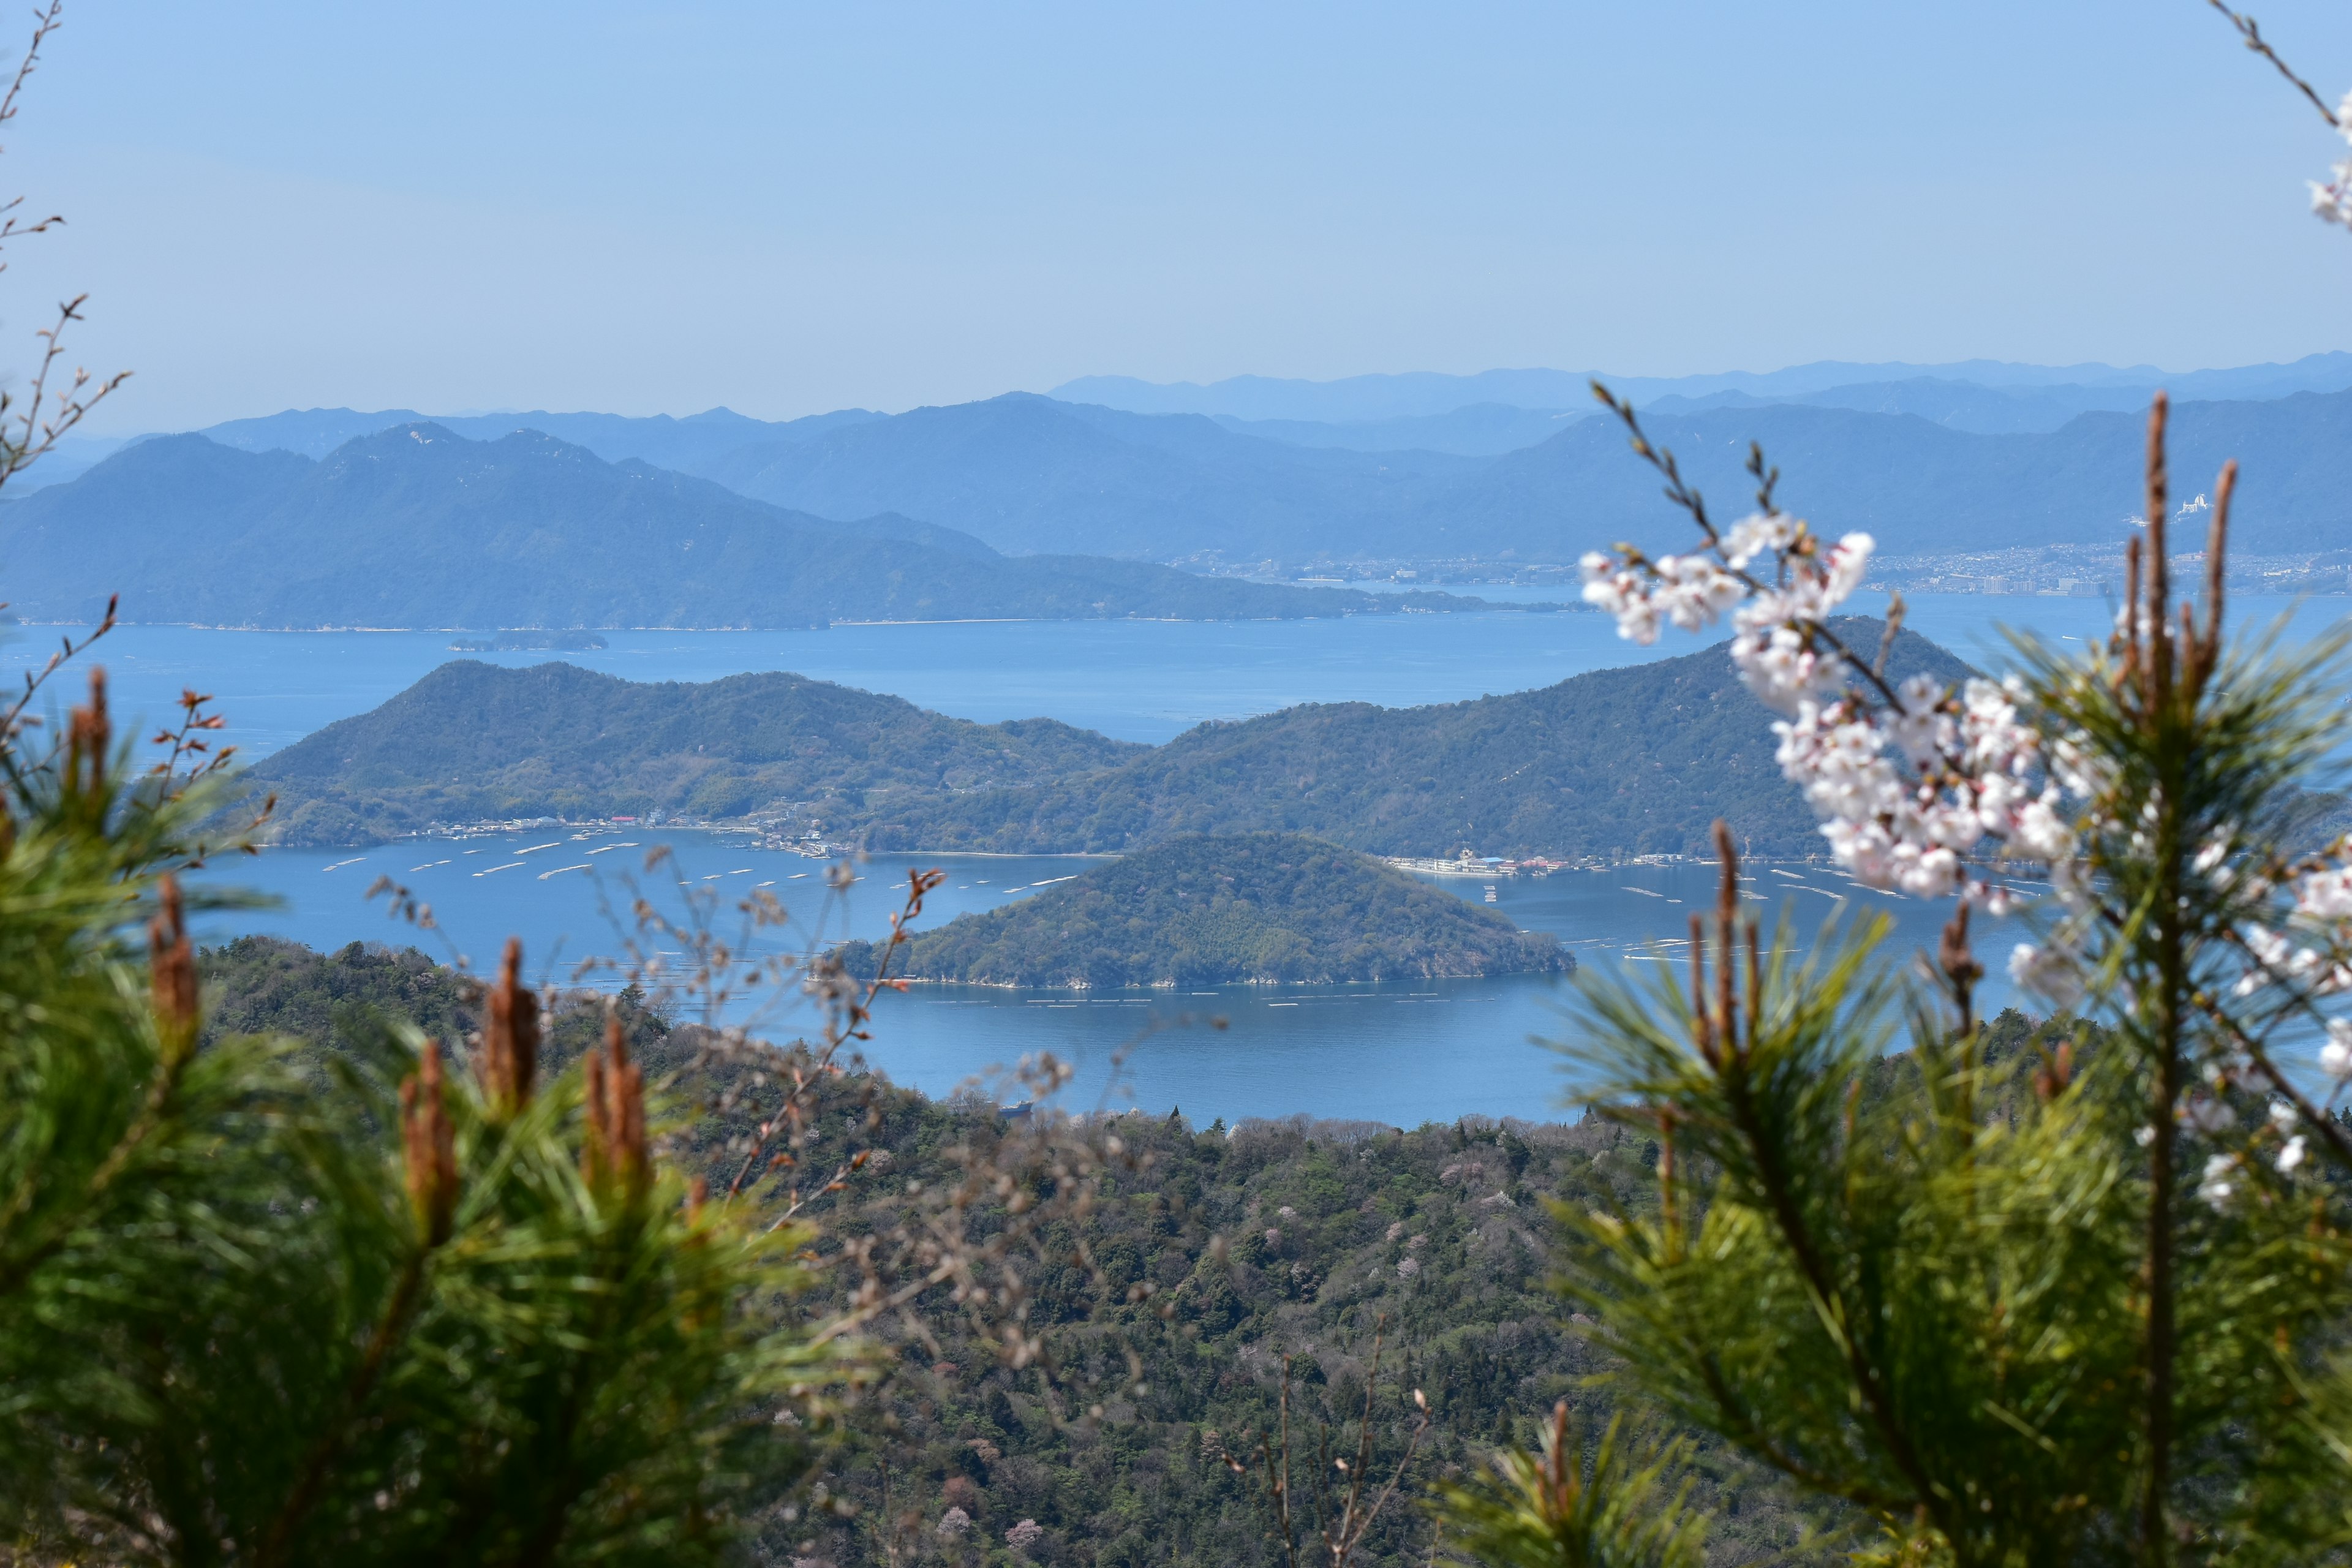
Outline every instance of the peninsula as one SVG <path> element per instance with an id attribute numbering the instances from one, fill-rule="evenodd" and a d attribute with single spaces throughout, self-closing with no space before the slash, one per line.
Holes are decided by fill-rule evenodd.
<path id="1" fill-rule="evenodd" d="M 1465 849 L 1513 858 L 1707 853 L 1709 824 L 1726 818 L 1753 853 L 1801 858 L 1822 851 L 1813 816 L 1777 767 L 1769 715 L 1717 648 L 1631 667 L 1587 672 L 1537 690 L 1408 709 L 1354 703 L 1301 705 L 1246 721 L 1203 724 L 1159 747 L 1120 742 L 1042 718 L 985 726 L 922 710 L 901 700 L 780 673 L 697 684 L 641 684 L 556 663 L 509 669 L 469 661 L 445 666 L 376 710 L 336 723 L 259 763 L 247 776 L 279 795 L 278 841 L 319 846 L 368 843 L 470 821 L 649 816 L 758 824 L 792 837 L 909 852 L 1125 853 L 1197 833 L 1302 832 L 1371 855 L 1449 858 Z M 1964 680 L 1969 668 L 1927 639 L 1905 632 L 1891 651 L 1889 674 Z M 1839 622 L 1854 647 L 1876 647 L 1878 622 Z"/>

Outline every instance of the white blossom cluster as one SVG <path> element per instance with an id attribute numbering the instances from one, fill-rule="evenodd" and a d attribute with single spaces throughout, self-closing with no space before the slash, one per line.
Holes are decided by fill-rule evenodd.
<path id="1" fill-rule="evenodd" d="M 2352 155 L 2332 166 L 2330 180 L 2325 183 L 2312 182 L 2310 187 L 2314 213 L 2324 220 L 2352 228 Z M 2335 114 L 2336 123 L 2347 141 L 2352 142 L 2352 93 L 2347 93 Z"/>
<path id="2" fill-rule="evenodd" d="M 1832 545 L 1788 514 L 1759 512 L 1735 524 L 1697 553 L 1649 560 L 1629 548 L 1584 556 L 1585 599 L 1616 616 L 1621 636 L 1646 646 L 1666 623 L 1698 631 L 1728 612 L 1734 626 L 1731 657 L 1744 685 L 1784 719 L 1775 723 L 1778 764 L 1821 817 L 1833 858 L 1864 885 L 1929 897 L 1958 890 L 1992 900 L 1998 895 L 1967 878 L 1963 859 L 1990 836 L 2042 860 L 2071 859 L 2075 847 L 2053 784 L 2036 793 L 2026 781 L 2042 756 L 2042 738 L 2018 716 L 2013 691 L 1979 679 L 1956 695 L 1930 677 L 1916 676 L 1890 694 L 1864 688 L 1865 672 L 1825 634 L 1826 618 L 1861 585 L 1874 545 L 1868 533 L 1848 533 Z"/>
<path id="3" fill-rule="evenodd" d="M 2008 965 L 2016 983 L 2063 1010 L 2081 1005 L 2094 967 L 2097 908 L 2079 826 L 2127 835 L 2136 850 L 2153 852 L 2154 805 L 2146 822 L 2080 823 L 2082 813 L 2115 797 L 2114 766 L 2081 734 L 2045 735 L 2023 716 L 2024 687 L 1972 678 L 1957 689 L 1917 674 L 1890 689 L 1832 634 L 1828 617 L 1861 585 L 1874 544 L 1868 534 L 1850 533 L 1832 543 L 1787 514 L 1765 510 L 1708 537 L 1701 551 L 1651 560 L 1631 546 L 1583 557 L 1584 599 L 1615 616 L 1621 637 L 1648 646 L 1667 624 L 1695 632 L 1729 617 L 1732 658 L 1742 682 L 1776 713 L 1777 763 L 1819 816 L 1833 858 L 1864 885 L 1928 898 L 1956 893 L 1999 915 L 2010 906 L 2008 890 L 1973 877 L 1969 867 L 2009 855 L 2047 864 L 2061 920 L 2043 942 L 2017 944 Z M 2352 997 L 2352 836 L 2322 858 L 2293 870 L 2252 866 L 2244 837 L 2225 825 L 2190 858 L 2193 875 L 2240 910 L 2266 910 L 2262 922 L 2240 919 L 2231 931 L 2244 957 L 2236 996 L 2289 985 L 2300 998 Z M 2197 1190 L 2217 1208 L 2248 1191 L 2256 1142 L 2275 1140 L 2274 1169 L 2288 1176 L 2304 1164 L 2308 1146 L 2293 1105 L 2278 1100 L 2242 1149 L 2211 1155 Z M 2255 1084 L 2249 1062 L 2215 1063 L 2212 1092 L 2189 1095 L 2178 1108 L 2185 1128 L 2210 1140 L 2223 1137 L 2237 1121 L 2222 1091 Z M 2352 1018 L 2330 1021 L 2317 1063 L 2339 1090 L 2352 1086 Z M 2352 227 L 2352 160 L 2338 171 L 2339 218 Z M 2126 608 L 2117 633 L 2144 643 L 2157 634 Z M 2201 496 L 2181 507 L 2183 517 L 2206 506 Z"/>

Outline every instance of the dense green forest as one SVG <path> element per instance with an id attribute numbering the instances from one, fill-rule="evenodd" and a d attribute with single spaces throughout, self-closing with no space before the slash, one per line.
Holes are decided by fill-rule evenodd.
<path id="1" fill-rule="evenodd" d="M 1374 855 L 1449 856 L 1464 848 L 1496 855 L 1706 854 L 1711 823 L 1725 818 L 1755 854 L 1806 856 L 1821 850 L 1814 816 L 1777 767 L 1769 712 L 1741 686 L 1723 648 L 1581 675 L 1538 690 L 1399 710 L 1362 703 L 1304 705 L 1248 721 L 1203 725 L 1097 778 L 1031 786 L 886 799 L 869 812 L 865 841 L 873 848 L 1112 853 L 1187 832 L 1302 831 Z M 1969 668 L 1927 639 L 1905 632 L 1889 660 L 1890 673 L 1965 679 Z M 1862 647 L 1876 647 L 1880 624 L 1857 617 L 1838 623 L 1840 634 Z"/>
<path id="2" fill-rule="evenodd" d="M 890 513 L 842 521 L 786 510 L 635 459 L 616 464 L 533 430 L 477 443 L 428 422 L 359 436 L 316 462 L 289 451 L 241 451 L 191 434 L 140 441 L 74 479 L 0 507 L 0 542 L 17 613 L 40 620 L 89 620 L 118 592 L 125 620 L 262 627 L 721 627 L 821 626 L 835 620 L 1287 617 L 1487 607 L 1473 598 L 1294 587 L 1200 575 L 1147 561 L 1080 554 L 1003 556 L 971 534 Z M 205 541 L 198 559 L 185 560 L 190 538 Z"/>
<path id="3" fill-rule="evenodd" d="M 1586 1381 L 1609 1364 L 1597 1324 L 1573 1317 L 1549 1290 L 1556 1239 L 1544 1203 L 1641 1209 L 1654 1202 L 1655 1147 L 1596 1120 L 1549 1122 L 1550 1107 L 1529 1105 L 1530 1120 L 1397 1128 L 1295 1119 L 1201 1127 L 1178 1114 L 1121 1117 L 1118 1134 L 1140 1156 L 1140 1173 L 1114 1187 L 1083 1238 L 1104 1273 L 1097 1283 L 1074 1267 L 1046 1268 L 1033 1279 L 1032 1318 L 1067 1334 L 1072 1347 L 1059 1384 L 999 1364 L 991 1344 L 944 1314 L 936 1348 L 903 1342 L 878 1415 L 837 1436 L 819 1479 L 832 1510 L 811 1510 L 807 1492 L 775 1501 L 761 1534 L 762 1562 L 883 1565 L 890 1521 L 911 1510 L 933 1549 L 932 1523 L 958 1506 L 975 1522 L 960 1562 L 1014 1564 L 1003 1535 L 1024 1519 L 1041 1528 L 1025 1560 L 1063 1568 L 1253 1568 L 1280 1561 L 1265 1537 L 1257 1491 L 1217 1459 L 1221 1447 L 1245 1455 L 1274 1417 L 1283 1355 L 1292 1355 L 1294 1412 L 1306 1436 L 1359 1409 L 1374 1332 L 1385 1334 L 1384 1374 L 1425 1390 L 1435 1419 L 1397 1504 L 1384 1516 L 1360 1561 L 1390 1568 L 1426 1563 L 1431 1533 L 1418 1500 L 1440 1478 L 1460 1475 L 1494 1444 L 1527 1440 L 1558 1398 L 1605 1420 L 1607 1403 Z M 290 1033 L 326 1051 L 382 1018 L 404 1017 L 457 1041 L 475 1020 L 475 983 L 415 954 L 355 945 L 323 955 L 274 939 L 247 938 L 201 957 L 212 1030 Z M 879 1228 L 919 1186 L 952 1176 L 960 1146 L 985 1146 L 1024 1131 L 983 1096 L 934 1100 L 855 1075 L 828 1090 L 805 1161 L 821 1164 L 856 1137 L 888 1151 L 818 1218 L 840 1233 Z M 747 1130 L 747 1113 L 728 1110 L 708 1033 L 630 1005 L 634 1046 L 679 1115 L 669 1147 L 723 1183 Z M 1702 1500 L 1722 1511 L 1717 1560 L 1743 1563 L 1795 1542 L 1802 1521 L 1777 1482 L 1717 1452 L 1704 1456 Z M 1087 1381 L 1131 1349 L 1144 1364 L 1145 1395 L 1108 1399 L 1093 1419 Z M 550 1057 L 563 1060 L 585 1040 L 602 1005 L 572 997 L 554 1005 Z M 1128 1300 L 1132 1286 L 1150 1281 L 1158 1292 L 1149 1305 Z M 1402 1454 L 1393 1432 L 1380 1444 L 1384 1466 Z M 1182 1051 L 1181 1032 L 1150 1048 Z"/>
<path id="4" fill-rule="evenodd" d="M 1554 1401 L 1566 1398 L 1590 1429 L 1611 1414 L 1606 1324 L 1571 1312 L 1549 1289 L 1565 1245 L 1545 1205 L 1640 1214 L 1654 1206 L 1656 1144 L 1601 1120 L 1545 1121 L 1551 1108 L 1531 1104 L 1528 1119 L 1403 1128 L 1296 1119 L 1201 1127 L 1181 1113 L 1119 1116 L 1116 1132 L 1138 1159 L 1076 1235 L 1056 1230 L 1031 1270 L 1029 1314 L 1064 1350 L 1055 1372 L 1002 1365 L 992 1341 L 948 1310 L 931 1320 L 935 1342 L 892 1340 L 893 1369 L 868 1416 L 831 1436 L 814 1487 L 772 1500 L 760 1533 L 759 1561 L 859 1568 L 915 1560 L 1080 1568 L 1255 1568 L 1281 1561 L 1266 1538 L 1255 1483 L 1231 1472 L 1219 1454 L 1248 1455 L 1275 1419 L 1284 1357 L 1290 1356 L 1294 1418 L 1309 1448 L 1325 1425 L 1351 1439 L 1375 1333 L 1385 1339 L 1381 1385 L 1423 1389 L 1433 1418 L 1398 1504 L 1383 1516 L 1359 1560 L 1389 1568 L 1426 1563 L 1432 1537 L 1420 1499 L 1504 1442 L 1527 1442 Z M 247 938 L 201 958 L 213 1033 L 272 1030 L 310 1041 L 322 1057 L 383 1018 L 404 1017 L 459 1041 L 475 1020 L 476 984 L 417 954 L 355 945 L 324 955 L 272 939 Z M 1029 1127 L 977 1093 L 935 1101 L 856 1072 L 825 1089 L 803 1160 L 822 1168 L 855 1143 L 882 1151 L 845 1193 L 819 1200 L 818 1222 L 837 1237 L 873 1233 L 970 1159 Z M 756 1115 L 729 1098 L 747 1066 L 713 1048 L 710 1032 L 668 1020 L 631 999 L 623 1003 L 634 1045 L 672 1106 L 667 1149 L 723 1184 Z M 1718 1447 L 1701 1447 L 1696 1501 L 1715 1513 L 1711 1563 L 1840 1562 L 1839 1542 L 1787 1555 L 1807 1529 L 1842 1524 Z M 1987 1059 L 2033 1065 L 2074 1027 L 2042 1029 L 2011 1011 L 1990 1026 Z M 603 1014 L 599 998 L 554 998 L 549 1057 L 560 1061 L 580 1047 Z M 1385 1467 L 1401 1458 L 1404 1414 L 1381 1404 L 1377 1458 Z M 1872 1094 L 1891 1090 L 1912 1067 L 1893 1056 L 1874 1074 Z M 1052 1258 L 1082 1238 L 1100 1277 Z M 950 1541 L 936 1530 L 950 1508 L 963 1510 L 972 1530 Z M 1141 1394 L 1098 1393 L 1140 1370 Z M 1031 1521 L 1017 1553 L 1004 1536 Z M 1182 1051 L 1181 1032 L 1149 1048 Z"/>
<path id="5" fill-rule="evenodd" d="M 1574 965 L 1551 935 L 1521 932 L 1507 918 L 1453 897 L 1367 857 L 1301 836 L 1261 833 L 1184 837 L 1130 854 L 1003 909 L 964 916 L 914 938 L 892 963 L 893 973 L 919 979 L 1026 986 L 1136 986 L 1266 983 L 1337 983 L 1562 971 Z M 852 973 L 871 974 L 877 959 L 873 944 L 856 942 L 843 953 Z"/>
<path id="6" fill-rule="evenodd" d="M 1123 852 L 1186 834 L 1298 831 L 1373 855 L 1706 853 L 1709 824 L 1725 817 L 1756 854 L 1806 857 L 1821 849 L 1813 816 L 1776 764 L 1769 719 L 1718 647 L 1633 667 L 1590 672 L 1538 690 L 1405 710 L 1360 703 L 1304 705 L 1248 721 L 1204 724 L 1156 749 L 1119 742 L 1041 719 L 984 727 L 925 712 L 908 704 L 786 675 L 739 677 L 708 685 L 636 685 L 555 665 L 516 670 L 452 664 L 372 712 L 341 721 L 266 761 L 250 776 L 281 795 L 278 832 L 286 843 L 352 844 L 421 830 L 427 823 L 551 816 L 587 819 L 659 809 L 716 818 L 773 811 L 875 849 L 1051 853 Z M 1906 632 L 1896 642 L 1890 670 L 1963 679 L 1968 667 L 1927 639 Z M 1838 624 L 1860 646 L 1875 647 L 1880 625 L 1861 617 Z"/>
<path id="7" fill-rule="evenodd" d="M 281 843 L 340 845 L 418 832 L 429 823 L 542 816 L 642 816 L 653 811 L 723 818 L 799 802 L 803 816 L 826 821 L 900 790 L 930 794 L 1070 776 L 1110 767 L 1144 749 L 1043 718 L 986 726 L 930 712 L 902 700 L 785 673 L 740 675 L 709 683 L 635 683 L 557 662 L 510 669 L 464 659 L 445 665 L 376 710 L 333 724 L 267 759 L 248 776 L 281 796 L 275 827 Z"/>

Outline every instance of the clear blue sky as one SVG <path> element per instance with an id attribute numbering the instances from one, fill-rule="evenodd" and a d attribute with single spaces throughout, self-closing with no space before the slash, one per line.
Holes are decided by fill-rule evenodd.
<path id="1" fill-rule="evenodd" d="M 138 370 L 108 429 L 172 428 L 308 405 L 688 412 L 720 403 L 772 418 L 854 404 L 895 409 L 1108 372 L 1182 380 L 1538 364 L 1662 375 L 1836 358 L 2232 364 L 2352 346 L 2352 237 L 2305 216 L 2303 187 L 2342 147 L 2196 0 L 1905 4 L 1171 5 L 379 4 L 81 0 L 7 142 L 0 175 L 73 226 L 16 250 L 0 303 L 14 344 L 61 289 L 89 288 L 95 321 L 76 342 L 93 367 Z M 2259 15 L 2331 99 L 2352 83 L 2352 9 L 2335 0 L 2275 0 Z"/>

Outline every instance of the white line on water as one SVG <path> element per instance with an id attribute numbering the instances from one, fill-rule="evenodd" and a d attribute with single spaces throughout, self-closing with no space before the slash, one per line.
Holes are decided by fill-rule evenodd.
<path id="1" fill-rule="evenodd" d="M 526 863 L 520 861 L 516 861 L 488 868 L 483 871 L 471 874 L 477 878 L 485 877 L 505 869 L 520 868 Z"/>
<path id="2" fill-rule="evenodd" d="M 583 862 L 573 865 L 559 868 L 540 875 L 537 879 L 544 880 L 567 871 L 593 868 L 591 863 Z"/>
<path id="3" fill-rule="evenodd" d="M 560 847 L 563 841 L 559 840 L 528 847 L 520 850 L 511 851 L 518 854 L 524 855 L 549 847 Z"/>
<path id="4" fill-rule="evenodd" d="M 775 885 L 774 879 L 770 879 L 754 884 L 755 889 L 769 887 Z"/>

